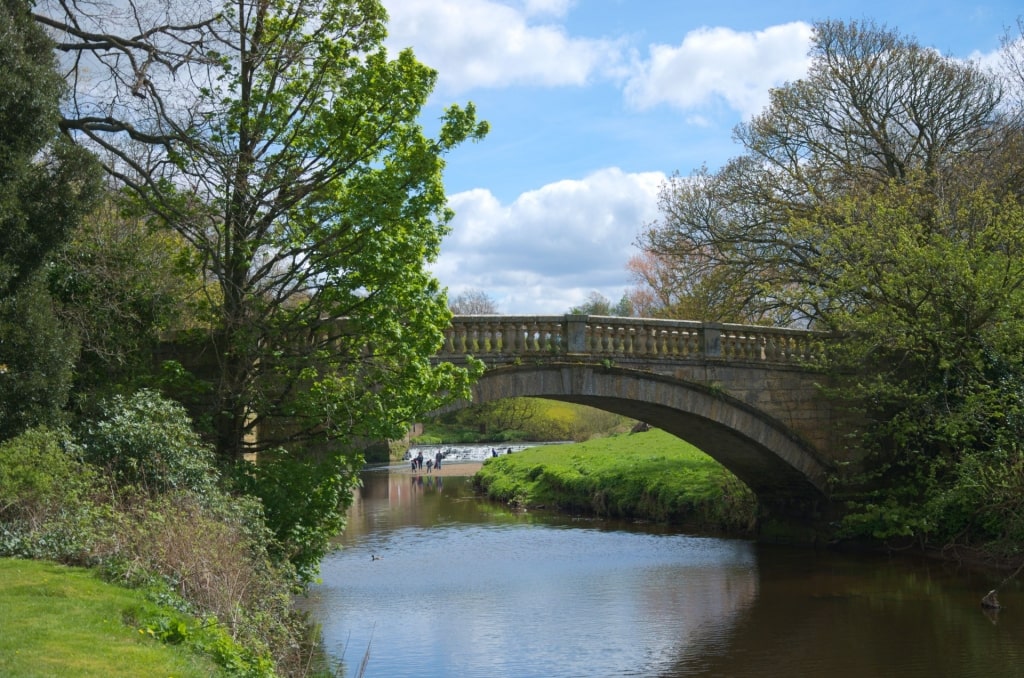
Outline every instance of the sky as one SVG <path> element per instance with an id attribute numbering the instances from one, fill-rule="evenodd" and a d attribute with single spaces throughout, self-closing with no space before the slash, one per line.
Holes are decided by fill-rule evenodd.
<path id="1" fill-rule="evenodd" d="M 420 60 L 438 71 L 437 87 L 423 114 L 423 127 L 430 133 L 447 105 L 472 103 L 491 129 L 486 139 L 461 145 L 446 157 L 445 186 L 455 216 L 432 270 L 452 298 L 466 291 L 484 291 L 502 314 L 564 314 L 596 292 L 615 304 L 634 283 L 626 266 L 641 230 L 659 218 L 658 195 L 663 182 L 674 173 L 687 175 L 704 165 L 713 171 L 743 151 L 733 140 L 733 127 L 763 109 L 770 89 L 801 78 L 806 73 L 812 23 L 821 20 L 873 20 L 954 58 L 993 62 L 1003 35 L 1024 11 L 1018 3 L 999 0 L 972 2 L 783 0 L 779 1 L 687 0 L 382 0 L 389 13 L 389 51 L 411 47 Z"/>

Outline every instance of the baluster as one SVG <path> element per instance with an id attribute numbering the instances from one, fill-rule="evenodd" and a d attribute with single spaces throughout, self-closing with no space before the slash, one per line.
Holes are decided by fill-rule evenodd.
<path id="1" fill-rule="evenodd" d="M 508 322 L 502 326 L 501 332 L 502 352 L 507 355 L 516 355 L 518 352 L 518 340 L 516 323 Z"/>
<path id="2" fill-rule="evenodd" d="M 647 342 L 649 329 L 644 325 L 642 324 L 635 328 L 635 333 L 633 339 L 633 354 L 639 357 L 649 355 Z"/>
<path id="3" fill-rule="evenodd" d="M 568 352 L 568 345 L 567 326 L 561 322 L 556 322 L 551 324 L 552 330 L 552 351 L 559 354 L 564 354 Z"/>
<path id="4" fill-rule="evenodd" d="M 791 361 L 796 351 L 796 347 L 792 337 L 787 336 L 782 338 L 782 343 L 781 358 L 787 362 Z"/>
<path id="5" fill-rule="evenodd" d="M 614 344 L 614 353 L 617 355 L 625 355 L 627 351 L 626 345 L 628 336 L 626 327 L 621 324 L 613 328 Z"/>
<path id="6" fill-rule="evenodd" d="M 615 342 L 614 327 L 604 325 L 602 328 L 602 335 L 603 341 L 602 354 L 614 354 L 615 350 Z"/>
<path id="7" fill-rule="evenodd" d="M 740 359 L 747 360 L 753 359 L 754 355 L 754 337 L 751 333 L 744 331 L 740 331 L 738 332 L 740 344 Z"/>
<path id="8" fill-rule="evenodd" d="M 497 325 L 493 322 L 485 322 L 483 325 L 483 334 L 484 344 L 481 348 L 482 352 L 494 354 L 498 352 L 497 332 Z"/>
<path id="9" fill-rule="evenodd" d="M 551 351 L 551 324 L 548 322 L 543 322 L 538 325 L 539 329 L 538 334 L 538 350 L 546 354 Z"/>
<path id="10" fill-rule="evenodd" d="M 442 354 L 454 354 L 454 336 L 455 332 L 453 327 L 450 324 L 443 332 L 443 343 Z"/>
<path id="11" fill-rule="evenodd" d="M 461 355 L 467 354 L 468 327 L 464 323 L 460 323 L 456 331 L 456 337 L 455 350 L 456 354 Z"/>
<path id="12" fill-rule="evenodd" d="M 679 330 L 673 330 L 671 339 L 672 355 L 679 357 L 686 357 L 691 353 L 689 345 L 690 337 L 690 332 L 686 330 L 681 329 Z"/>
<path id="13" fill-rule="evenodd" d="M 592 348 L 592 353 L 598 356 L 602 355 L 605 349 L 604 328 L 602 325 L 594 323 L 595 324 L 591 324 L 592 330 L 592 339 L 593 343 Z"/>
<path id="14" fill-rule="evenodd" d="M 536 352 L 535 341 L 535 337 L 536 331 L 535 322 L 531 320 L 524 321 L 523 348 L 523 353 L 528 355 Z"/>
<path id="15" fill-rule="evenodd" d="M 679 342 L 686 341 L 686 330 L 672 330 L 666 329 L 658 331 L 658 337 L 662 345 L 658 352 L 666 357 L 678 357 L 686 354 L 686 347 Z"/>

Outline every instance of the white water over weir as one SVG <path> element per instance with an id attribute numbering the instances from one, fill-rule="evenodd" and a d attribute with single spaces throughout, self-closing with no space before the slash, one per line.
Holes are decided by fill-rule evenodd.
<path id="1" fill-rule="evenodd" d="M 492 450 L 499 455 L 518 452 L 529 448 L 543 445 L 560 444 L 570 441 L 562 442 L 494 443 L 476 443 L 425 445 L 414 445 L 410 447 L 403 458 L 406 462 L 421 453 L 425 459 L 434 459 L 437 453 L 440 452 L 444 461 L 455 462 L 483 461 L 492 456 Z"/>

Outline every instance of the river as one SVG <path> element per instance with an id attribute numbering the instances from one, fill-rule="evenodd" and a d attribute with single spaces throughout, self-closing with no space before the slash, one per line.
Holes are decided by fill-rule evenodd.
<path id="1" fill-rule="evenodd" d="M 515 512 L 473 496 L 468 478 L 412 475 L 403 467 L 368 469 L 338 550 L 322 562 L 322 580 L 302 604 L 322 626 L 326 647 L 348 677 L 357 676 L 364 657 L 366 678 L 685 676 L 862 678 L 866 676 L 1024 678 L 1024 588 L 1014 580 L 999 591 L 1004 610 L 987 614 L 979 604 L 983 594 L 1000 583 L 1000 576 L 939 563 L 897 558 L 854 556 L 691 535 L 649 525 L 627 525 L 534 512 Z"/>

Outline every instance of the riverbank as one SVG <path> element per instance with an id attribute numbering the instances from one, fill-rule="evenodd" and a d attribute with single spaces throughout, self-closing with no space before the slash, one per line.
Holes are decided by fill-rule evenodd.
<path id="1" fill-rule="evenodd" d="M 487 460 L 476 475 L 474 482 L 478 490 L 495 500 L 526 508 L 542 507 L 570 513 L 588 514 L 606 518 L 688 525 L 711 531 L 743 535 L 752 533 L 756 523 L 756 501 L 749 489 L 717 462 L 688 443 L 657 429 L 639 433 L 630 433 L 573 444 L 533 448 L 514 454 Z"/>

